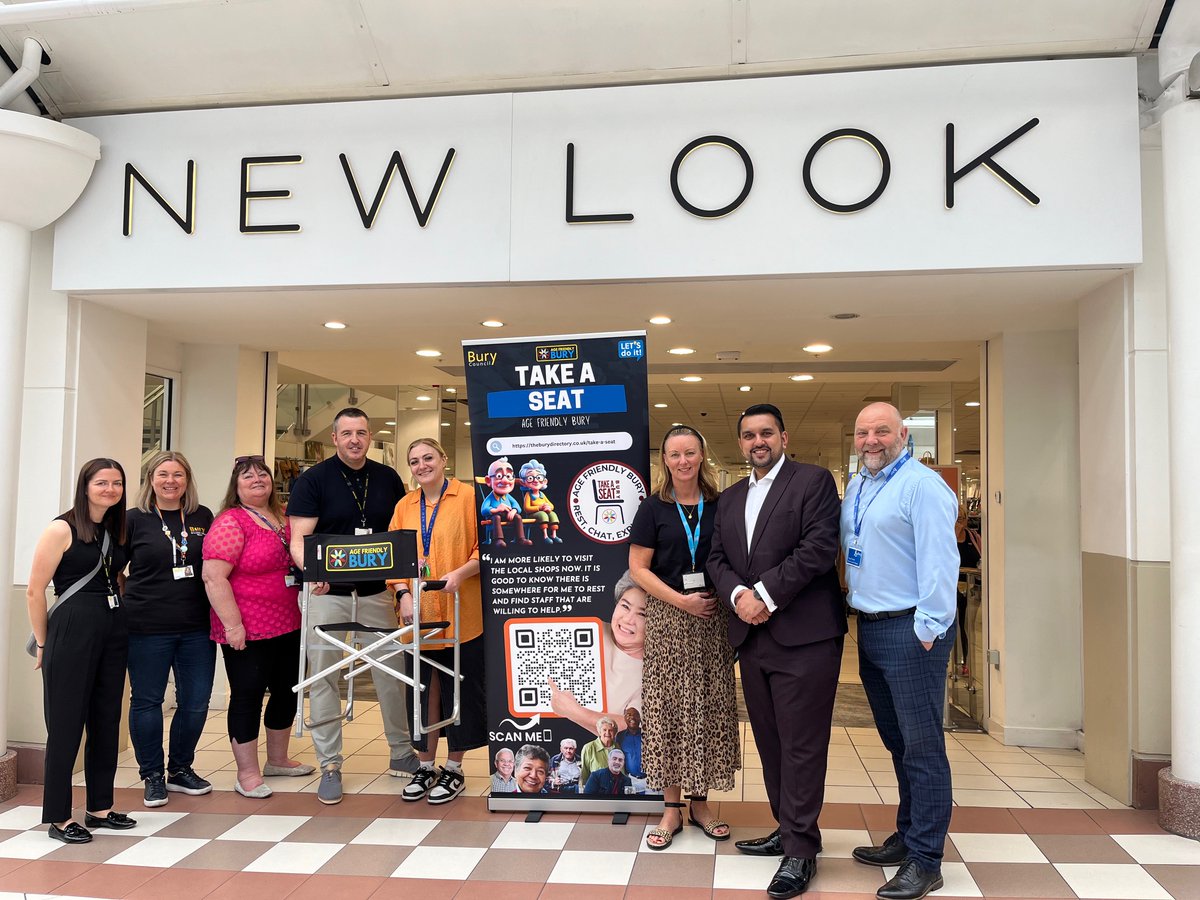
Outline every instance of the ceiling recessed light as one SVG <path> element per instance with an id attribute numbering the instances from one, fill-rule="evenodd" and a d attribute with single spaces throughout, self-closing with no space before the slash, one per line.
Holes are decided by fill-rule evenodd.
<path id="1" fill-rule="evenodd" d="M 670 324 L 672 320 L 670 317 L 663 315 L 657 315 L 652 317 L 648 320 L 650 324 L 659 325 L 663 325 Z"/>
<path id="2" fill-rule="evenodd" d="M 347 327 L 345 323 L 338 321 L 328 321 L 323 324 L 325 328 L 333 330 L 341 330 Z"/>
<path id="3" fill-rule="evenodd" d="M 807 374 L 796 374 L 798 375 L 789 376 L 790 380 L 797 382 L 804 382 L 813 380 L 814 376 Z"/>
<path id="4" fill-rule="evenodd" d="M 684 424 L 680 422 L 673 422 L 671 428 L 680 427 Z"/>
<path id="5" fill-rule="evenodd" d="M 980 407 L 981 403 L 978 401 L 968 401 L 964 403 L 964 406 L 969 407 Z"/>
<path id="6" fill-rule="evenodd" d="M 451 422 L 445 422 L 445 421 L 440 423 L 442 428 L 443 427 L 450 427 Z"/>
<path id="7" fill-rule="evenodd" d="M 387 434 L 391 434 L 392 432 L 390 430 L 386 429 L 382 429 L 378 431 L 377 430 L 376 434 L 380 435 Z"/>
<path id="8" fill-rule="evenodd" d="M 455 394 L 457 393 L 457 389 L 452 387 L 447 387 L 446 389 L 445 387 L 445 392 L 449 394 Z"/>
<path id="9" fill-rule="evenodd" d="M 415 397 L 415 401 L 422 402 L 429 402 L 432 398 L 427 395 L 419 395 Z"/>
<path id="10" fill-rule="evenodd" d="M 441 357 L 442 355 L 441 351 L 433 349 L 418 349 L 415 355 L 428 358 L 432 358 Z"/>
<path id="11" fill-rule="evenodd" d="M 668 407 L 668 403 L 656 403 L 655 402 L 654 407 L 659 409 Z"/>
<path id="12" fill-rule="evenodd" d="M 690 375 L 692 376 L 684 376 L 679 379 L 683 382 L 692 383 L 700 382 L 703 380 L 701 376 Z"/>
<path id="13" fill-rule="evenodd" d="M 957 464 L 961 464 L 963 462 L 962 459 L 956 459 L 953 461 Z"/>
<path id="14" fill-rule="evenodd" d="M 490 320 L 485 320 L 480 323 L 482 326 L 492 328 L 498 328 L 503 327 L 505 323 L 501 321 L 493 319 L 488 319 Z"/>
<path id="15" fill-rule="evenodd" d="M 741 392 L 750 392 L 753 388 L 749 385 L 742 385 L 737 389 Z"/>
<path id="16" fill-rule="evenodd" d="M 386 420 L 385 423 L 388 426 L 394 426 L 397 424 L 395 420 Z"/>
<path id="17" fill-rule="evenodd" d="M 668 353 L 674 355 L 689 355 L 695 353 L 694 348 L 682 347 L 677 347 L 668 349 Z"/>
<path id="18" fill-rule="evenodd" d="M 852 312 L 843 312 L 830 315 L 829 318 L 836 320 L 853 320 L 861 317 L 860 314 Z"/>
<path id="19" fill-rule="evenodd" d="M 829 352 L 833 349 L 832 346 L 824 343 L 814 343 L 803 346 L 802 351 L 815 354 L 820 354 Z"/>
<path id="20" fill-rule="evenodd" d="M 464 421 L 463 425 L 469 427 L 471 424 L 471 422 L 469 421 Z"/>

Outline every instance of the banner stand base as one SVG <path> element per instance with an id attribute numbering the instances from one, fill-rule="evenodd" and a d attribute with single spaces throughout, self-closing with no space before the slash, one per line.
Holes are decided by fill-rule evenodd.
<path id="1" fill-rule="evenodd" d="M 527 814 L 524 820 L 525 823 L 537 823 L 541 821 L 544 811 L 542 810 L 530 810 Z"/>
<path id="2" fill-rule="evenodd" d="M 623 825 L 627 824 L 629 817 L 629 812 L 618 812 L 613 814 L 611 824 L 614 825 Z"/>
<path id="3" fill-rule="evenodd" d="M 488 812 L 526 812 L 532 814 L 543 814 L 547 812 L 562 812 L 607 814 L 628 816 L 633 814 L 660 815 L 665 809 L 661 795 L 636 799 L 625 797 L 602 798 L 596 797 L 576 798 L 530 794 L 505 793 L 489 795 L 487 799 Z M 531 818 L 526 821 L 537 821 Z"/>

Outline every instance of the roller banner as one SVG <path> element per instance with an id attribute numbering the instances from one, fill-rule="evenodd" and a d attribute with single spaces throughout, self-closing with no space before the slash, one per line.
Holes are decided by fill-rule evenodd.
<path id="1" fill-rule="evenodd" d="M 650 491 L 646 343 L 644 331 L 463 342 L 479 522 L 492 788 L 488 807 L 495 810 L 583 809 L 599 812 L 650 811 L 648 804 L 661 804 L 661 794 L 648 793 L 642 763 L 641 681 L 646 597 L 627 577 L 629 532 L 638 506 Z"/>

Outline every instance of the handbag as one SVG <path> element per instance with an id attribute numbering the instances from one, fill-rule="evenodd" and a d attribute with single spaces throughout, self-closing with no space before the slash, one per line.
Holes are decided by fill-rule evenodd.
<path id="1" fill-rule="evenodd" d="M 95 565 L 87 574 L 71 585 L 61 594 L 57 596 L 55 600 L 47 609 L 47 623 L 56 610 L 68 599 L 89 583 L 100 569 L 105 555 L 109 552 L 110 544 L 109 532 L 105 529 L 103 533 L 103 538 L 100 553 Z M 31 632 L 25 644 L 25 652 L 36 659 L 38 647 L 35 634 Z"/>

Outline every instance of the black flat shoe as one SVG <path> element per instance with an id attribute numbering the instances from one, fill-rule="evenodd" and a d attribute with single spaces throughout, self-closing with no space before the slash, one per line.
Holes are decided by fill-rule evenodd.
<path id="1" fill-rule="evenodd" d="M 944 885 L 944 881 L 939 871 L 925 871 L 910 859 L 903 863 L 895 877 L 894 877 L 877 890 L 876 897 L 880 900 L 920 900 L 933 891 L 941 889 Z"/>
<path id="2" fill-rule="evenodd" d="M 105 817 L 101 818 L 85 812 L 85 824 L 90 829 L 105 828 L 116 830 L 126 830 L 135 827 L 137 822 L 126 814 L 110 811 Z"/>
<path id="3" fill-rule="evenodd" d="M 62 830 L 52 823 L 48 826 L 48 837 L 69 844 L 81 844 L 91 842 L 94 838 L 87 829 L 75 822 L 69 822 Z"/>
<path id="4" fill-rule="evenodd" d="M 899 866 L 907 857 L 909 851 L 898 833 L 892 833 L 881 846 L 867 846 L 854 848 L 852 852 L 853 858 L 862 863 L 879 867 L 890 866 Z"/>
<path id="5" fill-rule="evenodd" d="M 772 879 L 767 889 L 768 896 L 775 900 L 787 900 L 804 892 L 815 875 L 817 863 L 815 858 L 788 857 L 785 856 L 779 868 Z"/>
<path id="6" fill-rule="evenodd" d="M 753 839 L 741 840 L 735 842 L 736 849 L 745 854 L 757 856 L 783 856 L 783 849 L 780 834 L 778 828 L 767 836 Z"/>

